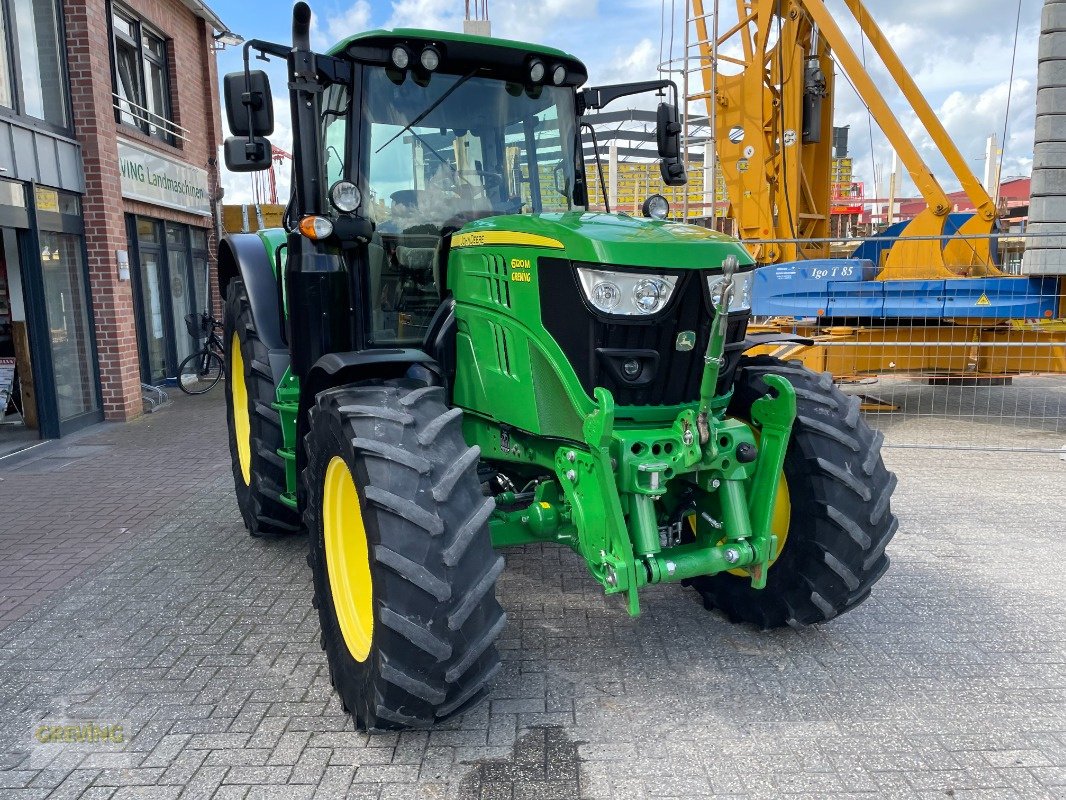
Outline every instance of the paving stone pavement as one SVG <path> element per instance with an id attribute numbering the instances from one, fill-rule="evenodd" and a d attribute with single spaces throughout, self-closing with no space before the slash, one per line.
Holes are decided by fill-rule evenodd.
<path id="1" fill-rule="evenodd" d="M 489 702 L 437 730 L 373 736 L 356 733 L 330 690 L 301 539 L 259 541 L 244 534 L 231 494 L 220 395 L 214 392 L 128 426 L 112 426 L 78 440 L 73 451 L 0 470 L 1 592 L 8 626 L 0 634 L 0 798 L 10 798 L 496 798 L 893 797 L 906 798 L 1066 798 L 1066 463 L 1054 456 L 887 450 L 886 456 L 900 478 L 895 505 L 902 526 L 890 550 L 894 565 L 865 605 L 823 627 L 762 633 L 734 626 L 701 608 L 692 592 L 678 586 L 654 587 L 645 594 L 645 614 L 634 621 L 593 587 L 577 557 L 561 548 L 529 547 L 511 551 L 498 591 L 510 620 L 501 644 L 504 666 Z M 40 742 L 68 723 L 97 740 L 77 743 Z"/>

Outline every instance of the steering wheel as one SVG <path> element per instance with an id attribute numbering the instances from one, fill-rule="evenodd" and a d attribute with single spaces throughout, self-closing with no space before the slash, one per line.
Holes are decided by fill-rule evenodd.
<path id="1" fill-rule="evenodd" d="M 502 174 L 480 170 L 463 170 L 456 173 L 459 177 L 474 175 L 482 179 L 482 184 L 486 190 L 493 190 L 502 187 L 504 183 L 504 179 Z"/>

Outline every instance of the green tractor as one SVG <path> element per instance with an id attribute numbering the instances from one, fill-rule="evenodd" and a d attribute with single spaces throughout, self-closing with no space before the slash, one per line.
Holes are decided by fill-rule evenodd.
<path id="1" fill-rule="evenodd" d="M 840 392 L 829 377 L 746 350 L 772 340 L 746 337 L 754 264 L 743 245 L 714 231 L 666 221 L 661 196 L 646 204 L 646 218 L 590 211 L 582 141 L 583 115 L 627 94 L 658 92 L 657 146 L 665 182 L 682 185 L 676 88 L 668 80 L 580 89 L 588 74 L 580 61 L 556 49 L 525 43 L 411 28 L 355 34 L 322 55 L 310 49 L 308 5 L 295 4 L 292 46 L 253 40 L 244 45 L 245 70 L 225 76 L 228 167 L 240 172 L 270 165 L 273 106 L 266 74 L 249 68 L 250 54 L 287 61 L 294 150 L 293 190 L 282 229 L 226 237 L 219 246 L 219 282 L 225 305 L 228 422 L 237 501 L 252 535 L 307 533 L 315 597 L 332 682 L 358 727 L 373 730 L 426 726 L 462 712 L 484 696 L 500 666 L 495 644 L 506 622 L 494 590 L 504 565 L 498 547 L 549 542 L 569 546 L 584 559 L 592 579 L 637 615 L 643 586 L 682 581 L 699 593 L 705 607 L 764 629 L 823 622 L 862 603 L 888 566 L 885 547 L 897 528 L 889 502 L 895 482 L 880 456 L 881 435 L 866 427 L 856 399 Z"/>

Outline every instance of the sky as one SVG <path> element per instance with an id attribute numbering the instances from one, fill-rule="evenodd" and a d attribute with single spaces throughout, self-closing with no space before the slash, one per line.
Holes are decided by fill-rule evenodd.
<path id="1" fill-rule="evenodd" d="M 1029 175 L 1032 162 L 1036 88 L 1037 49 L 1041 0 L 866 0 L 868 8 L 978 177 L 983 177 L 986 140 L 992 133 L 1005 142 L 1002 177 Z M 682 57 L 686 2 L 679 0 L 489 0 L 493 35 L 556 46 L 581 58 L 589 69 L 589 85 L 653 79 L 661 62 Z M 409 27 L 462 30 L 463 0 L 313 0 L 312 46 L 323 50 L 350 33 L 376 28 Z M 838 76 L 834 125 L 848 125 L 856 180 L 865 182 L 867 196 L 886 196 L 893 151 L 844 77 Z M 249 15 L 247 0 L 208 0 L 212 8 L 238 35 L 286 43 L 290 40 L 291 5 L 283 0 L 258 0 L 256 15 Z M 949 193 L 960 186 L 866 41 L 867 67 L 927 163 Z M 272 141 L 282 149 L 290 149 L 291 140 L 283 64 L 266 65 L 274 87 L 277 129 Z M 251 177 L 224 173 L 225 203 L 251 202 Z M 842 0 L 824 0 L 858 51 L 864 42 Z M 242 68 L 240 48 L 229 48 L 219 53 L 219 75 Z M 724 31 L 736 18 L 735 3 L 722 0 L 719 25 Z M 914 196 L 915 190 L 901 168 L 901 196 Z M 288 189 L 287 169 L 277 175 L 282 196 Z M 692 114 L 706 113 L 703 102 L 692 104 Z"/>

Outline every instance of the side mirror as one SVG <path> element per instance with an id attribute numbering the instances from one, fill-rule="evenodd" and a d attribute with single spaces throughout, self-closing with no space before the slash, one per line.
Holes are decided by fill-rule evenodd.
<path id="1" fill-rule="evenodd" d="M 680 151 L 680 135 L 682 128 L 679 118 L 678 109 L 674 104 L 660 103 L 657 109 L 657 118 L 656 139 L 659 156 L 664 159 L 675 159 L 679 157 Z"/>
<path id="2" fill-rule="evenodd" d="M 684 186 L 687 182 L 687 176 L 684 164 L 681 162 L 680 157 L 676 156 L 672 158 L 664 158 L 660 163 L 660 171 L 664 184 L 668 186 Z"/>
<path id="3" fill-rule="evenodd" d="M 272 158 L 272 150 L 270 142 L 261 136 L 250 137 L 242 136 L 234 136 L 226 139 L 224 143 L 224 158 L 227 169 L 233 172 L 249 172 L 265 170 L 271 166 Z"/>
<path id="4" fill-rule="evenodd" d="M 247 73 L 243 71 L 226 74 L 223 81 L 224 94 L 227 117 L 230 130 L 235 136 L 260 137 L 272 135 L 274 129 L 273 106 L 268 76 L 264 71 L 254 70 Z"/>

